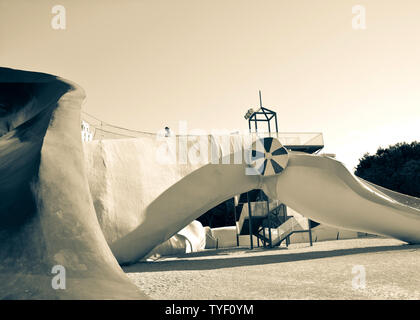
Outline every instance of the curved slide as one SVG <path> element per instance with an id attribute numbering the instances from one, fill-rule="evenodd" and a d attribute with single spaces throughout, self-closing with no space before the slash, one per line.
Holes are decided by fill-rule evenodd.
<path id="1" fill-rule="evenodd" d="M 319 222 L 336 227 L 392 237 L 411 243 L 420 243 L 420 208 L 412 205 L 418 203 L 419 199 L 396 193 L 365 182 L 351 174 L 342 163 L 332 158 L 289 151 L 287 160 L 280 159 L 279 164 L 285 167 L 275 171 L 276 165 L 267 166 L 275 157 L 285 154 L 266 149 L 265 154 L 259 155 L 266 160 L 258 159 L 258 155 L 252 154 L 257 157 L 255 162 L 261 176 L 245 175 L 246 165 L 218 165 L 208 164 L 192 172 L 166 190 L 147 207 L 143 222 L 135 229 L 111 244 L 111 248 L 120 263 L 127 263 L 135 261 L 143 256 L 157 244 L 164 241 L 188 223 L 219 203 L 237 194 L 261 187 L 271 198 L 279 200 L 305 216 Z M 267 138 L 260 140 L 266 145 Z M 280 150 L 278 140 L 276 149 Z"/>
<path id="2" fill-rule="evenodd" d="M 342 228 L 392 237 L 411 243 L 420 243 L 420 212 L 419 199 L 399 194 L 381 187 L 377 187 L 358 178 L 349 172 L 341 162 L 331 158 L 313 155 L 290 153 L 288 168 L 279 177 L 270 177 L 265 179 L 264 190 L 270 196 L 278 199 L 305 216 L 319 222 L 329 225 Z"/>
<path id="3" fill-rule="evenodd" d="M 111 244 L 111 248 L 119 263 L 127 263 L 135 261 L 144 256 L 157 245 L 165 241 L 189 223 L 217 205 L 239 193 L 247 192 L 259 186 L 259 177 L 254 175 L 245 175 L 245 165 L 226 164 L 222 165 L 212 164 L 207 164 L 187 176 L 167 189 L 149 205 L 145 211 L 142 223 L 130 233 Z"/>

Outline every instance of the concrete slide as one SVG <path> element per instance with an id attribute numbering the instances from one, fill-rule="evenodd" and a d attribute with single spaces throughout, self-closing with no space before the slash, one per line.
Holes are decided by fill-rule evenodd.
<path id="1" fill-rule="evenodd" d="M 259 183 L 258 176 L 245 175 L 244 165 L 227 164 L 223 165 L 211 164 L 206 164 L 183 178 L 167 189 L 148 205 L 142 213 L 143 221 L 133 230 L 110 244 L 112 251 L 120 263 L 129 263 L 135 261 L 144 256 L 157 245 L 168 239 L 193 220 L 212 208 L 235 195 L 258 187 Z"/>
<path id="2" fill-rule="evenodd" d="M 392 237 L 410 243 L 420 243 L 420 210 L 419 199 L 399 194 L 383 188 L 378 188 L 358 178 L 349 172 L 341 162 L 331 158 L 298 153 L 290 153 L 287 169 L 279 176 L 265 178 L 263 190 L 271 197 L 278 199 L 305 216 L 318 222 L 332 226 L 363 232 Z"/>
<path id="3" fill-rule="evenodd" d="M 281 163 L 285 168 L 276 173 L 271 170 L 264 170 L 263 175 L 245 175 L 246 164 L 206 164 L 183 172 L 184 176 L 179 180 L 167 188 L 142 209 L 142 220 L 139 225 L 110 243 L 111 248 L 120 263 L 131 263 L 144 256 L 156 245 L 166 240 L 184 226 L 211 208 L 234 195 L 256 188 L 262 188 L 272 199 L 278 199 L 306 217 L 331 226 L 392 237 L 411 243 L 420 243 L 420 208 L 415 206 L 416 198 L 400 195 L 398 199 L 404 198 L 405 204 L 375 187 L 362 181 L 350 173 L 342 163 L 331 158 L 295 152 L 288 152 L 288 162 Z M 105 146 L 109 143 L 118 145 L 118 141 L 103 141 L 99 142 Z M 154 181 L 149 179 L 143 179 L 147 181 Z"/>
<path id="4" fill-rule="evenodd" d="M 195 220 L 189 224 L 170 238 L 156 247 L 148 254 L 147 259 L 155 260 L 163 256 L 168 256 L 203 251 L 206 247 L 206 230 L 199 221 Z"/>

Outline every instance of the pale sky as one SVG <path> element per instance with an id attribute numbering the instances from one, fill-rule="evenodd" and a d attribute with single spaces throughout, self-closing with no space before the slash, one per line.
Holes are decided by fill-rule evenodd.
<path id="1" fill-rule="evenodd" d="M 0 66 L 52 73 L 81 84 L 87 94 L 84 110 L 107 122 L 137 130 L 155 132 L 167 125 L 176 132 L 179 121 L 187 121 L 189 129 L 202 129 L 210 132 L 214 129 L 245 130 L 248 125 L 243 116 L 248 108 L 258 106 L 258 89 L 263 90 L 263 105 L 277 112 L 280 132 L 320 132 L 324 134 L 325 152 L 332 152 L 351 169 L 365 152 L 374 153 L 378 147 L 404 141 L 409 142 L 420 139 L 420 0 L 371 0 L 367 1 L 329 0 L 146 0 L 94 0 L 62 0 L 58 1 L 30 0 L 0 0 Z M 59 4 L 66 8 L 66 30 L 55 30 L 51 27 L 52 7 Z M 355 4 L 366 7 L 366 30 L 352 29 L 352 8 Z"/>

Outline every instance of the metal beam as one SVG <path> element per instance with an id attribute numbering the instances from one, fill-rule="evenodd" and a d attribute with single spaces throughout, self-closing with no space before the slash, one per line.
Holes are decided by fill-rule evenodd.
<path id="1" fill-rule="evenodd" d="M 249 199 L 249 192 L 248 190 L 247 195 L 248 210 L 249 218 L 249 225 L 250 243 L 250 249 L 253 249 L 253 241 L 252 224 L 252 216 L 251 207 Z"/>

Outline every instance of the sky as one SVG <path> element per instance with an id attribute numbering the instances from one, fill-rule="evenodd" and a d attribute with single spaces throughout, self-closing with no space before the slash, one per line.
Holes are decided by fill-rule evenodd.
<path id="1" fill-rule="evenodd" d="M 186 121 L 189 129 L 200 129 L 209 132 L 216 129 L 245 130 L 249 127 L 243 116 L 249 108 L 259 106 L 258 90 L 262 91 L 263 105 L 277 112 L 280 132 L 323 132 L 325 146 L 324 152 L 333 153 L 351 170 L 366 151 L 374 154 L 378 147 L 384 147 L 398 142 L 420 140 L 420 1 L 416 0 L 339 0 L 252 0 L 62 0 L 0 0 L 0 66 L 51 73 L 74 81 L 85 89 L 87 97 L 83 110 L 109 123 L 136 130 L 156 132 L 166 126 L 177 132 L 179 121 Z M 66 29 L 54 30 L 51 25 L 54 5 L 63 5 L 66 11 Z M 354 29 L 352 23 L 356 14 L 351 11 L 356 4 L 365 7 L 366 29 Z"/>

